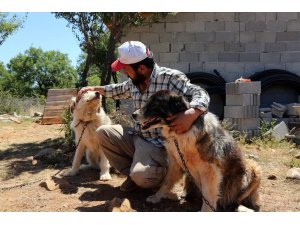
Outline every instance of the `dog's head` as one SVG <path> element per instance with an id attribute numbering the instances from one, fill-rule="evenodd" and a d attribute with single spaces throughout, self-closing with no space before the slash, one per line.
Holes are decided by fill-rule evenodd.
<path id="1" fill-rule="evenodd" d="M 70 109 L 73 116 L 73 117 L 83 121 L 88 121 L 92 120 L 96 118 L 96 113 L 100 111 L 99 110 L 101 106 L 101 101 L 102 97 L 99 92 L 93 91 L 88 91 L 83 94 L 78 102 L 76 102 L 76 98 L 74 97 L 71 98 Z"/>
<path id="2" fill-rule="evenodd" d="M 167 118 L 179 112 L 185 111 L 188 107 L 188 103 L 183 97 L 176 94 L 170 91 L 166 90 L 161 90 L 152 95 L 147 102 L 146 105 L 132 114 L 133 118 L 137 121 L 142 125 L 142 129 L 145 130 L 161 127 L 169 124 L 169 121 L 167 121 Z"/>

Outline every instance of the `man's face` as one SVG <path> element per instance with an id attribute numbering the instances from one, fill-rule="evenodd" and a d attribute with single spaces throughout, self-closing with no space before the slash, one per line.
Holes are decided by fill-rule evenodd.
<path id="1" fill-rule="evenodd" d="M 143 73 L 139 72 L 139 68 L 136 70 L 133 69 L 130 65 L 126 65 L 123 70 L 125 75 L 129 77 L 132 81 L 132 83 L 136 86 L 140 85 L 142 83 L 147 79 L 145 75 Z"/>

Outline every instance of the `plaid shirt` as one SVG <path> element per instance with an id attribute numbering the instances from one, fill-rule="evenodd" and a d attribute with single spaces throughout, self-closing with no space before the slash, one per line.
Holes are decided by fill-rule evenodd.
<path id="1" fill-rule="evenodd" d="M 134 85 L 130 79 L 122 83 L 118 84 L 105 85 L 105 96 L 115 99 L 126 99 L 132 97 L 134 104 L 134 111 L 141 108 L 145 105 L 148 98 L 153 94 L 158 91 L 163 90 L 169 90 L 181 95 L 185 96 L 188 100 L 190 104 L 190 108 L 197 108 L 206 111 L 208 107 L 210 99 L 207 93 L 204 89 L 199 86 L 190 83 L 189 79 L 187 78 L 185 74 L 177 70 L 161 67 L 156 64 L 152 72 L 149 85 L 147 89 L 142 95 L 138 88 Z M 135 129 L 142 137 L 151 142 L 158 147 L 162 147 L 163 145 L 162 137 L 160 128 L 156 128 L 151 130 L 146 131 L 142 130 L 140 124 L 135 122 Z"/>

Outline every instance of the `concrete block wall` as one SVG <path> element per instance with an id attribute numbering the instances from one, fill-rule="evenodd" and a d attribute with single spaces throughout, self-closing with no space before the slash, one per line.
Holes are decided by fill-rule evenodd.
<path id="1" fill-rule="evenodd" d="M 143 42 L 153 51 L 156 62 L 161 65 L 178 69 L 186 73 L 191 72 L 207 72 L 212 73 L 216 68 L 228 83 L 242 76 L 247 77 L 256 72 L 268 69 L 285 69 L 300 75 L 300 13 L 294 12 L 215 12 L 187 12 L 174 15 L 169 15 L 158 23 L 143 27 L 133 28 L 127 31 L 121 42 L 128 40 L 138 40 Z"/>

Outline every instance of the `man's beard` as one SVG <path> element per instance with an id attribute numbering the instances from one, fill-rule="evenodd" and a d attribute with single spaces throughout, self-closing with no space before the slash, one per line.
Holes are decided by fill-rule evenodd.
<path id="1" fill-rule="evenodd" d="M 137 86 L 144 82 L 146 79 L 146 77 L 145 76 L 141 74 L 136 71 L 135 74 L 136 75 L 134 79 L 130 78 L 132 82 L 135 86 Z"/>

